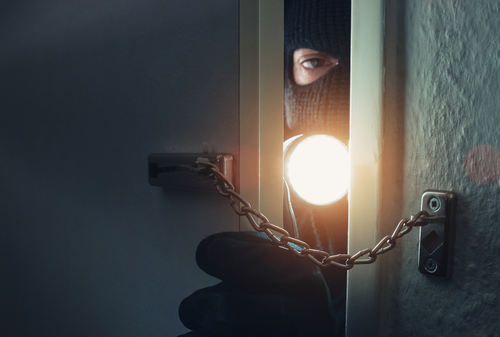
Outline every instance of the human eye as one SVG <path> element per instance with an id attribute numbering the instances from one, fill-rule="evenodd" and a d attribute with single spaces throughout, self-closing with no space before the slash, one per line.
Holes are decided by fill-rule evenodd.
<path id="1" fill-rule="evenodd" d="M 294 51 L 293 58 L 293 73 L 295 82 L 299 85 L 306 85 L 315 81 L 338 64 L 338 60 L 328 55 L 315 50 L 303 48 Z"/>
<path id="2" fill-rule="evenodd" d="M 311 69 L 318 68 L 324 66 L 326 62 L 326 60 L 322 58 L 311 58 L 301 62 L 301 64 L 304 68 Z"/>

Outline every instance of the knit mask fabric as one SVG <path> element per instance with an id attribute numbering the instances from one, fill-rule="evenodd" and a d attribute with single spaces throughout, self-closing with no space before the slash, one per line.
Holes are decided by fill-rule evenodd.
<path id="1" fill-rule="evenodd" d="M 287 128 L 284 133 L 287 138 L 297 134 L 306 133 L 330 133 L 343 142 L 347 142 L 349 137 L 349 103 L 350 69 L 349 65 L 350 53 L 350 17 L 351 9 L 350 0 L 285 0 L 285 124 Z M 324 75 L 314 82 L 307 85 L 299 85 L 295 82 L 293 74 L 293 54 L 295 49 L 306 48 L 315 50 L 331 56 L 339 60 L 339 64 L 331 69 Z"/>

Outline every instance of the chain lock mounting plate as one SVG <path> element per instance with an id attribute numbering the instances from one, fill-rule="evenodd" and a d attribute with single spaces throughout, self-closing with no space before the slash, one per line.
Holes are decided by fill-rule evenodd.
<path id="1" fill-rule="evenodd" d="M 428 190 L 423 193 L 421 201 L 421 210 L 428 212 L 430 217 L 442 218 L 442 221 L 432 222 L 424 226 L 420 227 L 419 253 L 418 268 L 421 273 L 430 276 L 447 279 L 451 278 L 452 264 L 453 240 L 454 234 L 455 219 L 456 197 L 455 193 L 447 191 Z"/>
<path id="2" fill-rule="evenodd" d="M 232 168 L 233 156 L 225 154 L 209 154 L 205 153 L 183 154 L 179 154 L 157 153 L 158 154 L 150 154 L 148 158 L 148 180 L 150 185 L 167 188 L 217 192 L 213 180 L 208 178 L 206 174 L 201 174 L 197 171 L 197 167 L 194 163 L 197 161 L 205 161 L 217 165 L 220 171 L 230 183 L 232 180 Z"/>

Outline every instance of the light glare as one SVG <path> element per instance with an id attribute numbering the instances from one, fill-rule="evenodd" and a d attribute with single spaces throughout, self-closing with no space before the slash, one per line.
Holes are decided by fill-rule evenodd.
<path id="1" fill-rule="evenodd" d="M 342 198 L 347 192 L 349 181 L 349 156 L 346 147 L 340 141 L 333 137 L 328 135 L 313 135 L 304 139 L 294 148 L 289 156 L 286 165 L 286 175 L 291 186 L 299 196 L 309 203 L 317 205 L 328 205 Z"/>

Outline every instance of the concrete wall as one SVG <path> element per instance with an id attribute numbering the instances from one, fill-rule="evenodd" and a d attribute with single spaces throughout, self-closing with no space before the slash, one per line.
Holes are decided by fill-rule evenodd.
<path id="1" fill-rule="evenodd" d="M 209 142 L 214 150 L 238 155 L 238 2 L 230 0 L 129 0 L 11 1 L 0 3 L 0 336 L 175 336 L 186 331 L 176 316 L 180 300 L 197 289 L 215 282 L 197 268 L 193 257 L 197 243 L 209 233 L 238 229 L 238 220 L 225 200 L 217 195 L 183 191 L 167 191 L 147 185 L 147 155 L 156 152 L 201 152 L 203 142 Z"/>
<path id="2" fill-rule="evenodd" d="M 443 281 L 429 278 L 417 272 L 418 230 L 412 232 L 402 239 L 395 250 L 382 257 L 380 336 L 468 336 L 500 336 L 500 309 L 498 283 L 500 279 L 500 268 L 497 260 L 500 243 L 500 115 L 499 111 L 500 101 L 500 3 L 495 0 L 462 1 L 452 0 L 387 0 L 387 18 L 386 93 L 385 150 L 384 155 L 386 170 L 384 191 L 385 223 L 381 235 L 393 230 L 396 220 L 419 211 L 421 192 L 430 188 L 455 191 L 459 196 L 454 255 L 454 272 L 451 280 Z"/>

